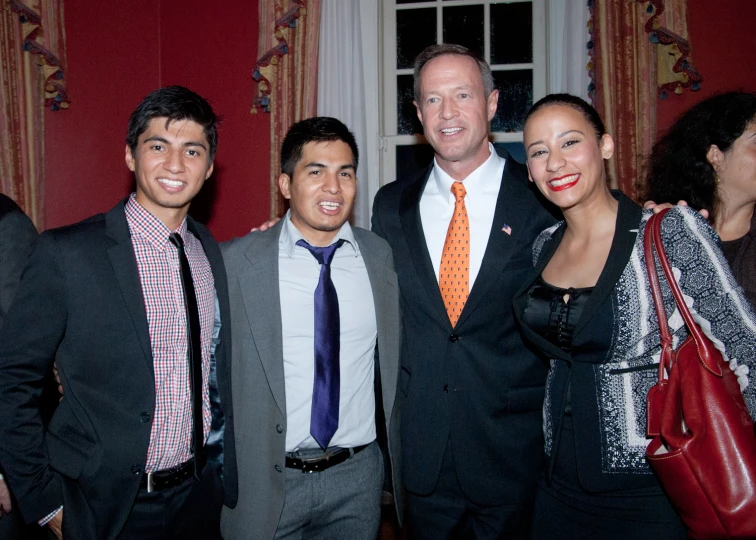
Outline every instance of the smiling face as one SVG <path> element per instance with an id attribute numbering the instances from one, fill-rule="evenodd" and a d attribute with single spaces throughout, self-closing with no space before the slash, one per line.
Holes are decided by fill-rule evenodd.
<path id="1" fill-rule="evenodd" d="M 570 106 L 555 104 L 546 106 L 534 113 L 527 121 L 524 131 L 524 142 L 526 149 L 529 177 L 537 186 L 544 196 L 563 210 L 588 201 L 597 196 L 604 196 L 608 190 L 604 165 L 604 161 L 612 156 L 614 148 L 613 140 L 606 133 L 599 140 L 594 129 L 581 112 Z"/>
<path id="2" fill-rule="evenodd" d="M 330 244 L 338 231 L 350 216 L 356 193 L 356 174 L 352 152 L 348 144 L 340 140 L 324 142 L 307 142 L 302 148 L 302 154 L 294 169 L 293 177 L 283 173 L 279 178 L 279 186 L 284 197 L 290 201 L 291 221 L 310 244 L 318 246 L 326 246 Z"/>
<path id="3" fill-rule="evenodd" d="M 150 120 L 146 130 L 139 136 L 137 146 L 134 152 L 127 146 L 125 159 L 127 167 L 134 173 L 136 181 L 136 198 L 137 202 L 166 225 L 170 230 L 175 230 L 187 214 L 191 202 L 212 172 L 213 164 L 208 155 L 208 142 L 202 126 L 191 120 L 173 121 L 169 123 L 165 117 L 157 117 Z"/>
<path id="4" fill-rule="evenodd" d="M 453 54 L 447 54 L 432 59 L 423 67 L 420 76 L 419 101 L 414 102 L 427 139 L 434 149 L 438 165 L 456 180 L 462 180 L 483 163 L 489 157 L 488 138 L 490 122 L 496 112 L 498 96 L 497 89 L 486 97 L 480 72 L 475 61 L 470 57 Z"/>

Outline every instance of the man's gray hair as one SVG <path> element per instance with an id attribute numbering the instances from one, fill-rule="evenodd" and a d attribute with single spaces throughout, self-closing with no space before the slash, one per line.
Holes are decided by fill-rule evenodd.
<path id="1" fill-rule="evenodd" d="M 489 64 L 483 60 L 480 56 L 463 46 L 455 44 L 439 44 L 429 46 L 418 55 L 414 62 L 414 98 L 416 102 L 420 103 L 420 77 L 422 69 L 429 61 L 440 56 L 447 55 L 456 55 L 468 57 L 475 61 L 479 69 L 486 99 L 491 93 L 495 87 L 492 73 Z"/>

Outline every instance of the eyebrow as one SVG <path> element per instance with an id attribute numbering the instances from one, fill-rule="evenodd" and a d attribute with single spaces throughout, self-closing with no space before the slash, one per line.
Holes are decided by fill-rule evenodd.
<path id="1" fill-rule="evenodd" d="M 327 168 L 327 165 L 317 162 L 311 162 L 303 166 L 306 168 Z M 355 166 L 352 164 L 344 164 L 339 167 L 339 170 L 346 170 L 348 169 L 355 170 Z"/>
<path id="2" fill-rule="evenodd" d="M 151 142 L 151 141 L 158 142 L 162 143 L 166 145 L 172 144 L 165 138 L 157 135 L 145 139 L 144 143 Z M 205 144 L 199 141 L 187 141 L 182 144 L 183 147 L 193 147 L 197 146 L 207 150 L 207 148 Z"/>
<path id="3" fill-rule="evenodd" d="M 569 130 L 564 132 L 557 135 L 557 138 L 562 138 L 567 135 L 571 133 L 578 133 L 584 136 L 586 135 L 581 131 L 579 130 Z M 543 140 L 537 140 L 539 141 L 535 141 L 529 145 L 528 145 L 527 149 L 535 145 L 544 143 L 543 142 Z"/>

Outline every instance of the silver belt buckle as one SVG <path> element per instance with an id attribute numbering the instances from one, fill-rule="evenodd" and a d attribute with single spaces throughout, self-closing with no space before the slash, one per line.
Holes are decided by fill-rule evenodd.
<path id="1" fill-rule="evenodd" d="M 147 492 L 152 494 L 153 490 L 153 472 L 148 472 L 147 475 Z"/>

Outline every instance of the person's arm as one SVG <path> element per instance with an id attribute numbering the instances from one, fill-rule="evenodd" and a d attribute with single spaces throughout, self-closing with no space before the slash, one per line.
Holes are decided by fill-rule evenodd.
<path id="1" fill-rule="evenodd" d="M 0 327 L 10 306 L 21 278 L 22 272 L 27 263 L 38 234 L 30 219 L 22 211 L 18 210 L 8 213 L 0 219 Z"/>
<path id="2" fill-rule="evenodd" d="M 672 266 L 683 294 L 692 299 L 691 312 L 695 320 L 709 337 L 713 337 L 716 345 L 723 347 L 726 357 L 737 377 L 744 395 L 744 399 L 752 417 L 756 417 L 756 316 L 733 276 L 729 266 L 721 251 L 719 237 L 701 215 L 690 208 L 676 207 L 665 215 L 662 225 L 662 238 L 665 250 Z"/>
<path id="3" fill-rule="evenodd" d="M 5 477 L 15 496 L 18 508 L 27 522 L 40 520 L 63 505 L 61 477 L 50 467 L 45 440 L 45 430 L 40 414 L 39 406 L 45 379 L 52 367 L 58 347 L 64 335 L 67 316 L 64 279 L 59 267 L 55 238 L 50 235 L 42 235 L 34 250 L 0 332 L 0 461 L 3 465 Z"/>

